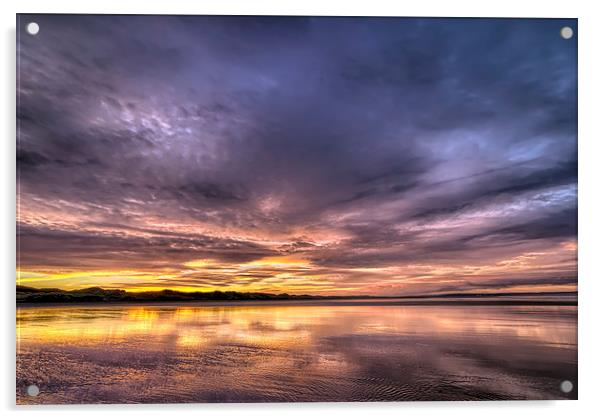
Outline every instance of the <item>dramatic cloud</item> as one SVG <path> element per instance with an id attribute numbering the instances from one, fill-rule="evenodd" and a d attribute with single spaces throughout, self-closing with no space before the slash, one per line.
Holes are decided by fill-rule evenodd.
<path id="1" fill-rule="evenodd" d="M 18 49 L 18 219 L 20 280 L 24 284 L 73 288 L 95 285 L 133 289 L 162 288 L 230 289 L 337 294 L 409 294 L 455 291 L 520 290 L 574 290 L 576 283 L 577 103 L 576 39 L 566 40 L 558 35 L 562 25 L 576 28 L 576 21 L 551 19 L 435 19 L 278 17 L 20 15 Z M 29 37 L 23 28 L 32 19 L 40 24 L 40 34 Z"/>

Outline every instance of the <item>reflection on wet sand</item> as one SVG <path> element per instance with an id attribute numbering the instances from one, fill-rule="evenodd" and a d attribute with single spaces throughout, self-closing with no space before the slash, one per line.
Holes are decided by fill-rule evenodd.
<path id="1" fill-rule="evenodd" d="M 576 398 L 577 388 L 567 395 L 561 392 L 559 383 L 566 379 L 576 383 L 576 307 L 536 306 L 404 306 L 350 305 L 286 305 L 170 306 L 166 305 L 128 306 L 95 305 L 71 307 L 19 307 L 17 319 L 17 403 L 125 403 L 307 401 L 440 400 Z M 26 387 L 35 383 L 42 392 L 35 398 L 26 395 Z"/>

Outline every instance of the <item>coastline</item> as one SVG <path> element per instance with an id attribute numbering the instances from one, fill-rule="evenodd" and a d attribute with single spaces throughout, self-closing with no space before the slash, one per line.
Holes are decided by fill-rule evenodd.
<path id="1" fill-rule="evenodd" d="M 161 301 L 157 300 L 137 301 L 84 301 L 62 302 L 25 302 L 16 304 L 16 308 L 54 307 L 101 306 L 130 306 L 134 305 L 153 306 L 205 306 L 209 307 L 230 306 L 234 307 L 239 306 L 571 306 L 578 307 L 578 301 L 560 300 L 526 300 L 518 299 L 514 300 L 478 299 L 435 299 L 427 300 L 421 299 L 417 300 L 399 299 L 366 298 L 364 299 L 302 299 L 280 300 L 183 300 Z"/>

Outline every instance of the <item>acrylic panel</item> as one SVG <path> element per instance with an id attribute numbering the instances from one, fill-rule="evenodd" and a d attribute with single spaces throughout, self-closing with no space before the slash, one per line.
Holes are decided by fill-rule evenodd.
<path id="1" fill-rule="evenodd" d="M 17 15 L 17 164 L 16 403 L 23 404 L 266 402 L 577 399 L 577 19 L 100 15 Z"/>

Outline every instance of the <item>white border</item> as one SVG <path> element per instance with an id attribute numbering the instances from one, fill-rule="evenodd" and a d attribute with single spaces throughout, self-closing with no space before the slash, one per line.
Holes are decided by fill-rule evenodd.
<path id="1" fill-rule="evenodd" d="M 184 417 L 243 417 L 247 419 L 272 417 L 303 418 L 309 416 L 344 415 L 352 419 L 376 414 L 380 418 L 416 414 L 429 417 L 507 419 L 508 416 L 543 415 L 547 418 L 593 417 L 601 386 L 600 349 L 600 299 L 602 295 L 599 238 L 602 232 L 600 228 L 602 179 L 600 112 L 602 65 L 599 43 L 602 39 L 602 18 L 593 1 L 574 0 L 537 2 L 524 0 L 488 1 L 456 0 L 391 1 L 313 0 L 223 0 L 210 2 L 185 0 L 148 1 L 140 0 L 104 0 L 100 2 L 86 2 L 71 0 L 22 0 L 14 4 L 2 3 L 3 44 L 1 126 L 3 130 L 0 169 L 2 200 L 0 263 L 2 267 L 2 345 L 1 409 L 10 416 L 60 418 L 95 418 L 141 413 L 150 418 L 160 418 L 172 412 Z M 14 407 L 14 364 L 15 186 L 15 17 L 16 13 L 67 13 L 228 14 L 402 16 L 527 17 L 562 17 L 579 18 L 579 323 L 579 402 L 472 402 L 327 404 L 215 405 L 92 406 L 74 407 Z"/>

